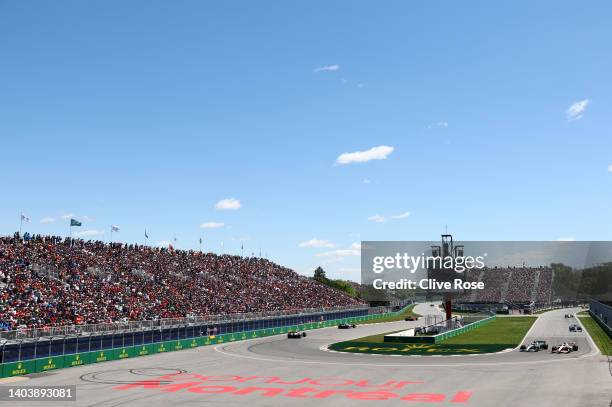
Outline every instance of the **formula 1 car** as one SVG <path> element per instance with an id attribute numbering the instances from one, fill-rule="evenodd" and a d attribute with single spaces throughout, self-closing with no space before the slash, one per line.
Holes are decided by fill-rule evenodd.
<path id="1" fill-rule="evenodd" d="M 565 318 L 573 318 L 574 317 L 573 314 L 565 314 Z"/>
<path id="2" fill-rule="evenodd" d="M 574 342 L 565 342 L 559 345 L 551 347 L 551 353 L 565 354 L 570 353 L 573 351 L 577 351 L 578 349 L 578 345 Z"/>
<path id="3" fill-rule="evenodd" d="M 287 338 L 290 339 L 299 339 L 307 336 L 306 332 L 293 331 L 289 331 L 287 334 Z"/>
<path id="4" fill-rule="evenodd" d="M 577 324 L 573 324 L 569 326 L 569 331 L 572 332 L 582 332 L 582 327 L 579 325 Z"/>
<path id="5" fill-rule="evenodd" d="M 536 340 L 529 344 L 520 346 L 520 351 L 523 352 L 537 352 L 541 350 L 545 350 L 548 349 L 548 345 L 546 341 L 540 340 Z"/>
<path id="6" fill-rule="evenodd" d="M 354 324 L 350 324 L 350 325 L 347 323 L 341 323 L 338 325 L 338 329 L 347 329 L 356 328 L 356 325 Z"/>
<path id="7" fill-rule="evenodd" d="M 408 321 L 417 321 L 417 318 L 413 316 L 408 316 L 403 320 Z"/>

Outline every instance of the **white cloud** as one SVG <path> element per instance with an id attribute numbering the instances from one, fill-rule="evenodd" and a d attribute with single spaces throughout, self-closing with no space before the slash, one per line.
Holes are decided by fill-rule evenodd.
<path id="1" fill-rule="evenodd" d="M 351 244 L 351 249 L 360 250 L 361 248 L 361 243 L 359 242 L 355 242 Z"/>
<path id="2" fill-rule="evenodd" d="M 384 223 L 386 222 L 386 218 L 383 216 L 377 214 L 367 218 L 368 220 L 379 223 Z"/>
<path id="3" fill-rule="evenodd" d="M 612 164 L 608 165 L 608 172 L 611 172 L 612 174 Z"/>
<path id="4" fill-rule="evenodd" d="M 351 256 L 359 256 L 361 252 L 357 249 L 351 248 L 349 249 L 339 249 L 325 252 L 319 253 L 315 256 L 320 257 L 332 257 L 341 258 Z"/>
<path id="5" fill-rule="evenodd" d="M 298 247 L 319 248 L 332 248 L 336 246 L 328 240 L 314 238 L 300 243 L 299 243 Z"/>
<path id="6" fill-rule="evenodd" d="M 578 120 L 582 118 L 587 107 L 590 103 L 590 100 L 586 99 L 574 103 L 568 108 L 566 112 L 568 120 L 572 121 L 574 120 Z"/>
<path id="7" fill-rule="evenodd" d="M 406 218 L 410 216 L 410 212 L 406 211 L 406 212 L 396 215 L 392 215 L 391 218 L 396 219 L 402 219 Z"/>
<path id="8" fill-rule="evenodd" d="M 394 147 L 390 146 L 382 145 L 370 149 L 365 151 L 360 151 L 348 153 L 344 153 L 337 157 L 336 164 L 338 165 L 342 165 L 354 163 L 358 163 L 367 162 L 371 160 L 381 160 L 385 159 L 394 151 Z"/>
<path id="9" fill-rule="evenodd" d="M 55 218 L 51 217 L 45 217 L 40 220 L 40 223 L 46 224 L 55 222 L 56 220 Z"/>
<path id="10" fill-rule="evenodd" d="M 64 214 L 60 217 L 63 219 L 67 219 L 74 218 L 76 215 L 72 213 L 66 213 L 68 214 Z"/>
<path id="11" fill-rule="evenodd" d="M 575 237 L 567 236 L 565 237 L 561 237 L 556 240 L 558 241 L 574 241 L 576 240 Z"/>
<path id="12" fill-rule="evenodd" d="M 365 184 L 370 184 L 371 182 L 371 180 L 369 179 L 364 179 L 363 182 Z"/>
<path id="13" fill-rule="evenodd" d="M 339 70 L 340 69 L 340 65 L 334 64 L 333 65 L 329 65 L 317 67 L 314 71 L 315 73 L 322 72 L 334 72 Z"/>
<path id="14" fill-rule="evenodd" d="M 171 242 L 163 240 L 162 241 L 158 241 L 157 244 L 158 247 L 168 247 L 171 243 Z"/>
<path id="15" fill-rule="evenodd" d="M 100 230 L 85 230 L 81 231 L 73 232 L 73 235 L 77 237 L 88 237 L 99 236 L 104 234 L 104 232 Z"/>
<path id="16" fill-rule="evenodd" d="M 427 129 L 440 128 L 447 128 L 449 125 L 447 121 L 441 121 L 434 123 L 427 126 Z"/>
<path id="17" fill-rule="evenodd" d="M 227 198 L 229 199 L 225 199 L 221 200 L 215 204 L 215 208 L 218 210 L 236 210 L 241 209 L 242 205 L 240 201 L 234 198 Z"/>
<path id="18" fill-rule="evenodd" d="M 93 217 L 85 215 L 84 215 L 80 217 L 82 219 L 80 220 L 87 221 L 93 221 L 94 219 Z"/>
<path id="19" fill-rule="evenodd" d="M 225 224 L 220 222 L 205 222 L 200 225 L 200 228 L 205 229 L 212 229 L 217 228 L 221 228 L 226 225 Z"/>

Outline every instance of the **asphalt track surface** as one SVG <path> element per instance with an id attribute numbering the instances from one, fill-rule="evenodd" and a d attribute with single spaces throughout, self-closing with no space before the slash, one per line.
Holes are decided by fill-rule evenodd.
<path id="1" fill-rule="evenodd" d="M 49 406 L 179 406 L 183 405 L 256 406 L 359 406 L 382 405 L 512 407 L 518 406 L 609 407 L 612 399 L 612 380 L 607 359 L 599 353 L 586 333 L 570 333 L 568 327 L 579 320 L 563 318 L 565 313 L 579 310 L 554 310 L 541 315 L 528 333 L 525 341 L 544 339 L 551 345 L 570 340 L 578 342 L 579 351 L 566 355 L 552 354 L 548 351 L 525 353 L 517 349 L 497 354 L 461 356 L 397 356 L 341 353 L 327 351 L 326 346 L 334 342 L 416 326 L 418 322 L 397 322 L 359 326 L 355 329 L 343 330 L 332 328 L 309 331 L 307 338 L 290 340 L 283 336 L 276 336 L 65 369 L 38 374 L 14 383 L 0 382 L 0 386 L 44 386 L 73 384 L 77 386 L 77 402 L 0 402 L 0 405 Z M 420 303 L 415 311 L 423 315 L 441 312 L 435 307 Z"/>

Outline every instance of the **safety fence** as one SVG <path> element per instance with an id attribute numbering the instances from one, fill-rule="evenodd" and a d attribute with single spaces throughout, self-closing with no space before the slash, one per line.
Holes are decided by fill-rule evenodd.
<path id="1" fill-rule="evenodd" d="M 282 334 L 292 331 L 302 331 L 334 326 L 340 323 L 361 323 L 400 314 L 403 310 L 384 314 L 370 314 L 332 319 L 322 321 L 302 323 L 237 332 L 221 333 L 216 335 L 204 334 L 198 330 L 198 335 L 190 338 L 166 340 L 160 340 L 150 343 L 143 343 L 126 346 L 124 342 L 120 343 L 112 340 L 105 343 L 104 339 L 100 339 L 100 348 L 93 350 L 79 351 L 77 337 L 77 346 L 68 348 L 63 344 L 61 353 L 55 355 L 50 351 L 45 357 L 23 358 L 20 353 L 18 361 L 10 361 L 5 356 L 4 363 L 0 364 L 0 377 L 8 377 L 22 375 L 109 361 L 125 359 L 160 353 L 187 349 Z M 193 330 L 192 335 L 197 331 Z"/>
<path id="2" fill-rule="evenodd" d="M 235 321 L 249 321 L 291 316 L 305 316 L 313 314 L 331 314 L 341 312 L 367 311 L 367 313 L 383 313 L 388 311 L 387 307 L 345 306 L 343 307 L 316 308 L 302 309 L 297 312 L 278 311 L 198 316 L 190 316 L 182 318 L 168 318 L 152 320 L 132 321 L 93 324 L 69 325 L 54 327 L 29 328 L 6 331 L 0 330 L 0 340 L 34 339 L 48 337 L 57 337 L 69 335 L 77 335 L 111 333 L 121 331 L 149 330 L 184 325 L 194 325 L 217 324 Z"/>
<path id="3" fill-rule="evenodd" d="M 591 301 L 589 308 L 589 313 L 593 318 L 612 339 L 612 307 L 598 301 Z"/>

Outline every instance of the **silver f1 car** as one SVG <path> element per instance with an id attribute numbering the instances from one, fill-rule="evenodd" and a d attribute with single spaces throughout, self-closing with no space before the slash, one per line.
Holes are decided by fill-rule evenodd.
<path id="1" fill-rule="evenodd" d="M 338 329 L 347 329 L 356 328 L 356 326 L 355 324 L 341 323 L 338 325 Z"/>
<path id="2" fill-rule="evenodd" d="M 582 332 L 582 327 L 579 325 L 577 324 L 573 324 L 569 326 L 569 331 L 572 332 Z"/>
<path id="3" fill-rule="evenodd" d="M 523 352 L 537 352 L 541 350 L 545 350 L 548 349 L 548 345 L 546 341 L 540 340 L 536 340 L 529 344 L 520 346 L 520 351 Z"/>

